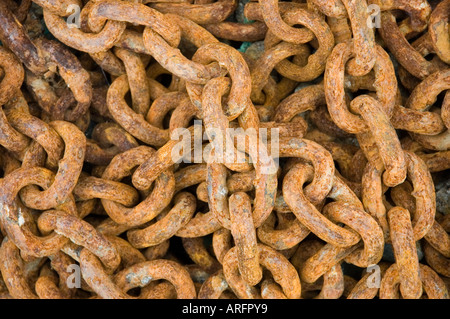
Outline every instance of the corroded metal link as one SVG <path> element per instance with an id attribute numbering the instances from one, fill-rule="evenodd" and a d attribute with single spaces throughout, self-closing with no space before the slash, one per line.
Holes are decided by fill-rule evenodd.
<path id="1" fill-rule="evenodd" d="M 71 14 L 73 9 L 71 11 L 70 8 L 74 6 L 82 7 L 82 1 L 78 0 L 34 0 L 32 1 L 41 7 L 42 7 L 49 10 L 53 13 L 63 17 L 67 16 Z"/>
<path id="2" fill-rule="evenodd" d="M 438 273 L 443 275 L 444 276 L 448 277 L 449 273 L 450 260 L 449 258 L 447 258 L 429 244 L 425 242 L 424 247 L 424 251 L 425 259 L 432 269 L 436 271 Z"/>
<path id="3" fill-rule="evenodd" d="M 89 176 L 85 178 L 80 177 L 78 182 L 73 191 L 74 195 L 81 200 L 86 200 L 94 198 L 101 198 L 115 201 L 125 206 L 131 206 L 137 203 L 139 196 L 136 190 L 130 186 L 122 183 L 103 179 L 92 176 Z"/>
<path id="4" fill-rule="evenodd" d="M 2 48 L 0 51 L 0 56 L 1 60 L 0 65 L 4 73 L 4 77 L 0 83 L 0 88 L 2 95 L 0 102 L 2 106 L 4 105 L 16 95 L 19 91 L 24 78 L 24 69 L 16 57 L 9 51 Z M 0 141 L 2 145 L 13 152 L 18 154 L 23 153 L 29 143 L 29 139 L 25 136 L 13 128 L 9 122 L 2 107 L 0 111 Z"/>
<path id="5" fill-rule="evenodd" d="M 351 23 L 353 38 L 355 59 L 349 61 L 348 70 L 351 75 L 360 76 L 367 74 L 375 65 L 377 58 L 375 39 L 373 28 L 371 28 L 367 22 L 369 16 L 369 12 L 366 1 L 348 0 L 341 0 L 347 11 Z"/>
<path id="6" fill-rule="evenodd" d="M 151 260 L 160 259 L 164 257 L 168 251 L 170 246 L 170 242 L 171 241 L 167 240 L 157 245 L 149 247 L 144 251 L 144 255 L 146 259 L 147 260 Z"/>
<path id="7" fill-rule="evenodd" d="M 406 177 L 406 164 L 399 140 L 394 129 L 382 109 L 382 105 L 378 101 L 367 95 L 361 95 L 351 101 L 350 109 L 361 115 L 369 129 L 378 149 L 380 157 L 384 164 L 386 171 L 382 178 L 386 186 L 395 186 L 403 182 Z"/>
<path id="8" fill-rule="evenodd" d="M 59 282 L 58 286 L 60 293 L 66 298 L 74 297 L 75 289 L 69 288 L 68 283 L 70 278 L 71 272 L 67 271 L 70 265 L 74 264 L 74 260 L 67 255 L 61 251 L 53 255 L 49 256 L 51 268 L 57 273 L 59 278 Z"/>
<path id="9" fill-rule="evenodd" d="M 139 114 L 145 115 L 149 109 L 150 103 L 150 94 L 147 81 L 144 65 L 138 54 L 121 48 L 115 48 L 115 54 L 123 61 L 128 78 L 128 80 L 132 97 L 133 110 Z"/>
<path id="10" fill-rule="evenodd" d="M 347 297 L 347 299 L 374 299 L 378 295 L 379 289 L 373 282 L 370 277 L 373 276 L 373 272 L 368 270 L 367 270 L 366 274 L 361 277 L 361 278 L 353 288 Z M 391 266 L 385 262 L 379 262 L 380 271 L 379 275 L 382 277 L 387 269 Z"/>
<path id="11" fill-rule="evenodd" d="M 303 164 L 298 164 L 290 169 L 286 175 L 283 184 L 283 196 L 287 203 L 301 223 L 322 239 L 330 243 L 332 243 L 341 247 L 347 247 L 355 244 L 359 241 L 359 236 L 334 224 L 320 213 L 317 209 L 305 196 L 302 191 L 303 184 L 308 181 L 313 177 L 313 171 L 311 166 Z"/>
<path id="12" fill-rule="evenodd" d="M 177 76 L 190 82 L 203 84 L 213 77 L 220 74 L 220 68 L 215 64 L 206 66 L 188 59 L 181 53 L 179 49 L 173 47 L 168 43 L 157 33 L 147 26 L 144 30 L 142 38 L 145 49 L 165 68 Z M 178 20 L 182 20 L 182 35 L 199 46 L 217 41 L 210 33 L 193 22 L 186 19 L 185 20 L 178 18 Z"/>
<path id="13" fill-rule="evenodd" d="M 396 19 L 390 11 L 381 12 L 381 24 L 380 33 L 387 46 L 398 61 L 406 70 L 419 79 L 423 79 L 438 70 L 437 69 L 436 65 L 428 61 L 416 50 L 410 44 L 400 30 L 396 22 Z"/>
<path id="14" fill-rule="evenodd" d="M 62 17 L 53 13 L 49 10 L 44 8 L 43 10 L 45 23 L 51 33 L 59 40 L 69 46 L 80 51 L 91 53 L 96 53 L 108 50 L 113 47 L 115 43 L 119 40 L 126 27 L 126 23 L 121 21 L 108 20 L 102 29 L 97 33 L 87 33 L 77 28 L 72 28 L 68 26 Z"/>
<path id="15" fill-rule="evenodd" d="M 231 195 L 229 199 L 229 210 L 230 214 L 231 230 L 237 249 L 239 271 L 246 282 L 253 286 L 262 280 L 262 270 L 259 266 L 259 254 L 257 244 L 256 234 L 252 216 L 250 199 L 246 193 L 242 192 L 238 192 Z"/>
<path id="16" fill-rule="evenodd" d="M 421 154 L 420 156 L 421 158 L 426 164 L 431 173 L 439 172 L 442 171 L 446 170 L 450 168 L 450 151 L 442 151 L 440 152 L 436 152 L 428 154 Z"/>
<path id="17" fill-rule="evenodd" d="M 450 69 L 445 69 L 447 70 L 438 71 L 430 75 L 419 84 L 413 91 L 407 100 L 406 107 L 413 109 L 413 110 L 424 111 L 428 110 L 436 101 L 439 94 L 443 91 L 450 89 Z"/>
<path id="18" fill-rule="evenodd" d="M 164 119 L 171 110 L 175 110 L 179 105 L 185 101 L 188 103 L 188 96 L 183 92 L 170 92 L 160 96 L 153 101 L 146 115 L 146 120 L 152 125 L 161 129 L 163 129 L 163 123 Z"/>
<path id="19" fill-rule="evenodd" d="M 9 209 L 8 213 L 2 216 L 2 224 L 6 232 L 16 245 L 29 254 L 38 257 L 51 255 L 59 251 L 65 245 L 68 240 L 63 236 L 53 233 L 43 237 L 35 235 L 33 231 L 33 221 L 30 225 L 30 212 L 21 202 L 14 198 L 22 187 L 28 184 L 36 184 L 45 189 L 49 187 L 54 178 L 54 174 L 44 168 L 24 168 L 13 171 L 15 172 L 9 176 L 9 182 L 13 182 L 15 186 L 9 186 L 9 194 L 5 193 L 2 194 L 2 204 Z M 73 215 L 77 214 L 76 209 L 72 204 L 74 204 L 73 198 L 69 197 L 64 204 L 60 205 L 59 208 L 64 210 Z M 21 182 L 17 184 L 16 179 L 17 177 Z M 4 180 L 6 186 L 8 187 L 8 181 Z"/>
<path id="20" fill-rule="evenodd" d="M 309 31 L 294 28 L 290 26 L 282 19 L 280 11 L 278 7 L 278 1 L 274 0 L 261 0 L 260 3 L 262 15 L 266 24 L 271 32 L 274 32 L 277 37 L 285 41 L 290 42 L 297 44 L 304 43 L 305 36 L 309 37 L 310 34 Z"/>
<path id="21" fill-rule="evenodd" d="M 414 239 L 417 241 L 427 234 L 433 225 L 436 206 L 436 202 L 435 195 L 433 195 L 433 190 L 434 184 L 431 175 L 423 161 L 416 155 L 410 152 L 405 151 L 408 169 L 408 174 L 412 182 L 415 191 L 412 193 L 416 200 L 416 211 L 414 214 L 413 223 Z"/>
<path id="22" fill-rule="evenodd" d="M 313 288 L 310 286 L 318 286 L 316 290 L 320 290 L 319 294 L 314 296 L 314 299 L 337 299 L 341 297 L 344 291 L 344 277 L 341 265 L 339 262 L 323 275 L 322 279 L 323 283 L 322 284 L 318 281 L 314 283 L 309 284 L 306 282 L 302 282 L 304 288 L 302 291 L 302 298 L 305 298 L 306 294 Z M 299 245 L 291 259 L 291 262 L 300 272 L 303 267 L 305 262 L 318 251 L 323 246 L 318 240 L 306 240 Z"/>
<path id="23" fill-rule="evenodd" d="M 395 129 L 400 129 L 412 132 L 419 134 L 430 135 L 434 135 L 442 133 L 445 130 L 446 126 L 441 115 L 433 112 L 426 112 L 418 111 L 403 107 L 399 105 L 395 105 L 393 115 L 391 119 L 391 122 Z"/>
<path id="24" fill-rule="evenodd" d="M 80 253 L 80 263 L 81 273 L 84 279 L 89 286 L 96 293 L 103 299 L 128 299 L 128 295 L 120 289 L 115 284 L 110 275 L 106 273 L 100 259 L 87 249 L 82 249 Z"/>
<path id="25" fill-rule="evenodd" d="M 147 260 L 143 253 L 134 247 L 126 240 L 116 236 L 112 236 L 106 235 L 107 240 L 112 243 L 115 247 L 117 251 L 120 256 L 121 261 L 121 265 L 125 268 L 133 265 Z"/>
<path id="26" fill-rule="evenodd" d="M 26 67 L 34 73 L 43 74 L 47 69 L 44 60 L 39 50 L 27 35 L 23 27 L 10 10 L 5 2 L 0 2 L 0 20 L 2 27 L 0 30 L 0 40 L 26 65 Z"/>
<path id="27" fill-rule="evenodd" d="M 234 50 L 228 46 L 221 43 L 213 43 L 209 44 L 206 44 L 198 49 L 192 59 L 195 62 L 207 65 L 215 61 L 222 65 L 229 73 L 232 82 L 226 108 L 225 114 L 230 121 L 238 117 L 245 109 L 250 107 L 251 103 L 250 96 L 251 90 L 250 71 L 245 61 L 238 51 Z M 188 91 L 192 101 L 193 99 L 191 92 L 195 88 L 188 88 Z M 194 105 L 198 106 L 195 102 L 196 99 L 194 97 Z"/>
<path id="28" fill-rule="evenodd" d="M 273 249 L 261 244 L 258 244 L 259 255 L 260 263 L 271 272 L 275 281 L 280 284 L 285 295 L 290 299 L 297 299 L 300 297 L 301 287 L 300 281 L 296 270 L 283 255 Z M 223 269 L 225 277 L 230 287 L 239 298 L 259 298 L 260 294 L 255 287 L 250 286 L 241 276 L 237 264 L 237 247 L 230 249 L 224 257 L 224 262 Z"/>
<path id="29" fill-rule="evenodd" d="M 49 124 L 30 114 L 16 109 L 9 109 L 4 112 L 9 123 L 20 132 L 36 141 L 44 148 L 47 153 L 47 162 L 50 168 L 54 168 L 58 167 L 58 162 L 61 158 L 64 149 L 64 145 L 63 141 L 59 135 Z"/>
<path id="30" fill-rule="evenodd" d="M 381 236 L 381 230 L 374 219 L 362 210 L 355 207 L 347 207 L 344 215 L 340 216 L 338 212 L 340 203 L 332 203 L 328 205 L 335 205 L 329 208 L 333 218 L 337 221 L 342 221 L 349 226 L 352 232 L 356 231 L 362 237 L 362 242 L 345 247 L 339 247 L 328 243 L 315 254 L 306 261 L 300 272 L 302 280 L 310 283 L 314 282 L 321 276 L 331 269 L 335 265 L 344 259 L 349 262 L 359 266 L 366 267 L 373 263 L 378 263 L 382 256 L 382 249 L 384 241 Z"/>
<path id="31" fill-rule="evenodd" d="M 5 282 L 9 292 L 13 298 L 22 299 L 39 299 L 28 284 L 24 272 L 24 263 L 20 255 L 20 251 L 8 237 L 3 239 L 0 249 L 0 254 L 2 262 L 0 265 L 0 270 L 4 278 L 9 278 Z"/>
<path id="32" fill-rule="evenodd" d="M 190 186 L 198 184 L 205 181 L 206 176 L 207 172 L 207 165 L 203 164 L 194 164 L 184 168 L 179 169 L 175 174 L 176 188 L 176 193 L 182 189 L 190 187 Z"/>
<path id="33" fill-rule="evenodd" d="M 433 195 L 433 183 L 430 172 L 423 161 L 415 154 L 404 150 L 407 167 L 408 177 L 412 182 L 414 190 L 412 193 L 416 200 L 416 209 L 413 215 L 413 221 L 414 237 L 416 241 L 424 237 L 430 230 L 433 225 L 436 206 L 435 195 Z M 371 215 L 376 218 L 387 236 L 389 231 L 386 219 L 386 207 L 382 201 L 383 189 L 382 191 L 381 174 L 382 172 L 369 163 L 366 167 L 362 182 L 363 186 L 363 194 L 362 192 L 364 206 Z"/>
<path id="34" fill-rule="evenodd" d="M 352 55 L 352 42 L 337 44 L 334 48 L 332 53 L 327 61 L 327 66 L 325 71 L 324 80 L 325 96 L 330 114 L 334 122 L 342 129 L 350 133 L 357 134 L 367 130 L 367 127 L 362 119 L 346 110 L 344 85 L 345 65 Z M 377 89 L 377 96 L 387 117 L 390 118 L 394 107 L 397 89 L 397 83 L 393 66 L 386 52 L 378 44 L 375 48 L 376 56 L 376 62 L 374 66 L 375 76 L 375 86 Z"/>
<path id="35" fill-rule="evenodd" d="M 213 243 L 212 243 L 215 256 L 216 256 L 220 264 L 223 264 L 223 261 L 224 257 L 229 250 L 233 247 L 231 242 L 232 240 L 232 236 L 231 231 L 225 228 L 220 228 L 220 229 L 214 232 L 213 237 Z"/>
<path id="36" fill-rule="evenodd" d="M 283 19 L 289 24 L 299 24 L 304 25 L 313 32 L 318 42 L 319 47 L 315 52 L 307 57 L 307 62 L 305 66 L 298 66 L 286 60 L 282 61 L 276 66 L 276 70 L 288 78 L 298 81 L 304 82 L 313 80 L 323 73 L 325 65 L 325 62 L 332 51 L 335 42 L 331 30 L 322 17 L 315 15 L 309 11 L 296 8 L 297 9 L 287 11 L 283 16 Z M 271 30 L 269 31 L 265 40 L 269 48 L 278 41 L 273 42 Z"/>
<path id="37" fill-rule="evenodd" d="M 182 299 L 195 299 L 197 295 L 193 282 L 185 268 L 173 261 L 160 259 L 160 260 L 147 261 L 133 265 L 121 271 L 114 276 L 114 283 L 124 292 L 136 287 L 144 287 L 149 284 L 152 280 L 164 279 L 170 282 L 175 288 L 177 294 L 177 298 Z"/>
<path id="38" fill-rule="evenodd" d="M 448 90 L 447 93 L 445 95 L 443 103 L 441 109 L 441 116 L 444 123 L 448 131 L 450 128 L 450 94 Z"/>
<path id="39" fill-rule="evenodd" d="M 244 24 L 232 22 L 224 21 L 223 22 L 206 24 L 202 26 L 216 37 L 229 40 L 247 42 L 253 42 L 258 41 L 264 39 L 268 29 L 266 25 L 260 21 L 256 21 L 251 24 Z"/>
<path id="40" fill-rule="evenodd" d="M 80 245 L 89 250 L 101 259 L 106 271 L 110 273 L 114 271 L 120 264 L 120 257 L 114 245 L 111 243 L 91 225 L 75 216 L 70 215 L 62 211 L 56 210 L 49 210 L 40 215 L 38 221 L 38 225 L 41 231 L 45 233 L 55 230 L 55 232 L 70 238 L 73 243 Z"/>
<path id="41" fill-rule="evenodd" d="M 178 230 L 175 235 L 179 237 L 202 237 L 207 235 L 213 233 L 223 227 L 222 225 L 212 212 L 202 213 L 199 212 L 185 225 Z"/>
<path id="42" fill-rule="evenodd" d="M 274 115 L 273 120 L 277 122 L 287 122 L 293 119 L 297 115 L 309 110 L 313 110 L 320 105 L 326 105 L 325 94 L 323 87 L 323 85 L 312 85 L 301 89 L 287 97 L 278 104 L 276 111 Z"/>
<path id="43" fill-rule="evenodd" d="M 4 105 L 18 93 L 21 85 L 24 79 L 24 70 L 20 62 L 15 55 L 5 48 L 2 47 L 0 50 L 0 56 L 1 62 L 0 66 L 3 70 L 4 76 L 0 84 L 1 96 L 0 101 L 0 105 Z"/>
<path id="44" fill-rule="evenodd" d="M 447 129 L 442 133 L 435 135 L 430 136 L 426 135 L 416 134 L 411 132 L 410 134 L 414 140 L 418 142 L 426 148 L 431 150 L 438 151 L 444 151 L 448 150 L 450 143 L 450 130 Z"/>
<path id="45" fill-rule="evenodd" d="M 140 190 L 144 190 L 148 189 L 156 178 L 165 170 L 171 167 L 175 162 L 183 157 L 182 155 L 174 156 L 179 154 L 172 154 L 174 149 L 180 141 L 172 139 L 165 144 L 161 147 L 151 156 L 146 159 L 134 172 L 132 176 L 132 182 L 134 187 Z M 194 127 L 192 126 L 185 131 L 190 134 L 189 135 L 193 143 L 194 133 Z"/>
<path id="46" fill-rule="evenodd" d="M 175 180 L 172 170 L 168 170 L 157 176 L 154 188 L 150 194 L 142 201 L 135 206 L 130 208 L 125 207 L 114 200 L 102 199 L 102 203 L 106 211 L 111 218 L 118 223 L 133 226 L 139 225 L 149 221 L 158 215 L 170 202 L 174 193 L 175 185 Z M 104 172 L 102 178 L 107 180 L 118 181 L 130 174 L 133 168 L 145 162 L 155 151 L 149 147 L 141 146 L 129 150 L 114 157 Z"/>
<path id="47" fill-rule="evenodd" d="M 370 229 L 356 229 L 356 226 L 351 225 L 355 230 L 359 232 L 365 244 L 364 249 L 361 249 L 354 251 L 346 257 L 345 261 L 349 263 L 363 267 L 378 263 L 381 259 L 384 242 L 381 229 L 371 217 L 361 209 L 354 208 L 350 208 L 346 205 L 338 202 L 336 203 L 331 203 L 324 207 L 324 214 L 334 220 L 344 222 L 354 217 L 351 215 L 359 215 L 363 222 L 371 226 Z"/>
<path id="48" fill-rule="evenodd" d="M 62 138 L 65 144 L 64 154 L 63 158 L 59 161 L 58 168 L 53 184 L 44 191 L 40 191 L 34 187 L 27 187 L 21 191 L 21 198 L 25 205 L 31 208 L 44 210 L 53 208 L 65 202 L 67 198 L 72 192 L 80 175 L 82 168 L 85 152 L 86 139 L 83 133 L 73 124 L 63 121 L 54 121 L 49 124 Z"/>
<path id="49" fill-rule="evenodd" d="M 177 25 L 169 22 L 170 21 L 164 14 L 140 3 L 136 3 L 124 1 L 106 0 L 96 0 L 89 9 L 88 26 L 94 32 L 100 32 L 108 20 L 128 22 L 146 26 L 150 28 L 162 36 L 171 46 L 178 46 L 180 39 L 180 32 Z"/>
<path id="50" fill-rule="evenodd" d="M 397 9 L 402 10 L 407 12 L 411 19 L 411 26 L 413 30 L 419 31 L 423 30 L 426 26 L 431 12 L 431 7 L 428 1 L 420 0 L 409 1 L 407 0 L 390 0 L 386 1 L 374 0 L 369 0 L 368 3 L 378 5 L 382 11 L 388 11 Z"/>
<path id="51" fill-rule="evenodd" d="M 267 279 L 262 282 L 261 287 L 261 297 L 264 299 L 287 299 L 287 298 L 282 291 L 281 287 L 272 279 Z"/>
<path id="52" fill-rule="evenodd" d="M 108 91 L 107 98 L 108 109 L 115 120 L 126 130 L 136 138 L 143 141 L 148 144 L 154 146 L 163 146 L 169 139 L 169 135 L 168 131 L 157 128 L 145 121 L 145 120 L 141 114 L 135 112 L 130 108 L 125 100 L 125 96 L 129 89 L 128 78 L 126 75 L 120 75 L 111 85 Z"/>
<path id="53" fill-rule="evenodd" d="M 356 60 L 351 60 L 351 69 L 354 75 L 363 75 L 368 73 L 372 68 L 375 62 L 375 53 L 374 51 L 375 43 L 373 30 L 369 28 L 367 24 L 368 14 L 367 5 L 366 1 L 338 1 L 326 2 L 317 0 L 313 2 L 318 8 L 328 16 L 339 18 L 350 17 L 352 28 L 359 31 L 352 33 L 356 42 Z M 282 21 L 277 9 L 272 8 L 278 3 L 268 1 L 261 3 L 265 11 L 264 15 L 266 24 L 268 24 L 270 30 L 278 33 L 278 37 L 290 42 L 298 41 L 301 37 L 295 37 L 295 30 Z"/>
<path id="54" fill-rule="evenodd" d="M 225 61 L 225 66 L 228 70 L 232 79 L 230 94 L 228 100 L 229 111 L 225 114 L 229 120 L 233 119 L 238 116 L 240 125 L 245 129 L 253 129 L 259 143 L 259 134 L 256 130 L 259 128 L 259 117 L 255 114 L 256 110 L 250 100 L 250 92 L 251 88 L 247 80 L 250 78 L 249 70 L 241 56 L 237 55 L 237 51 L 232 51 L 223 45 L 215 44 L 202 46 L 196 53 L 193 59 L 200 59 L 204 63 L 209 62 L 204 54 L 210 53 L 213 59 L 220 61 Z M 257 182 L 256 187 L 256 195 L 254 213 L 254 221 L 256 225 L 260 225 L 267 217 L 273 207 L 273 203 L 275 194 L 273 194 L 276 189 L 276 181 L 274 173 L 264 173 L 264 169 L 267 171 L 270 167 L 274 165 L 273 160 L 268 156 L 267 151 L 260 142 L 255 151 L 254 147 L 250 149 L 250 155 L 255 163 L 256 177 Z M 214 88 L 213 83 L 209 82 L 205 87 L 202 102 L 205 104 L 203 112 L 205 117 L 206 125 L 217 123 L 221 126 L 213 128 L 220 129 L 224 132 L 227 126 L 225 117 L 219 121 L 208 117 L 211 113 L 210 108 L 216 104 L 211 100 L 206 100 L 210 97 L 206 93 L 209 87 Z M 217 177 L 223 181 L 223 169 L 216 174 L 209 174 L 210 178 L 206 182 L 216 184 Z M 219 213 L 218 218 L 228 224 L 226 219 L 227 213 L 226 203 L 222 203 L 223 208 L 223 212 Z M 208 167 L 212 170 L 216 169 L 220 169 L 221 164 L 215 164 L 211 163 Z M 226 82 L 222 81 L 222 91 L 224 91 Z M 213 205 L 213 212 L 217 212 L 217 205 Z M 230 54 L 229 58 L 225 59 L 226 52 Z M 213 196 L 213 190 L 208 194 Z"/>
<path id="55" fill-rule="evenodd" d="M 66 48 L 58 42 L 44 39 L 37 39 L 34 42 L 39 49 L 46 63 L 46 67 L 50 69 L 56 66 L 58 69 L 58 73 L 64 80 L 70 89 L 77 104 L 71 111 L 63 112 L 66 110 L 50 110 L 63 114 L 62 117 L 68 121 L 73 122 L 77 120 L 86 113 L 90 105 L 92 97 L 92 86 L 89 74 L 81 65 L 77 58 Z"/>
<path id="56" fill-rule="evenodd" d="M 223 161 L 225 166 L 232 170 L 238 171 L 247 170 L 251 167 L 246 163 L 238 163 L 239 151 L 234 148 L 234 142 L 231 151 L 228 146 L 233 138 L 227 130 L 229 127 L 229 122 L 226 115 L 222 113 L 221 97 L 228 91 L 230 90 L 230 81 L 224 77 L 218 77 L 208 82 L 203 89 L 202 102 L 202 112 L 205 129 L 205 131 L 213 145 L 213 150 L 217 149 L 214 156 L 215 159 L 216 153 L 225 158 L 217 159 L 217 163 Z M 219 150 L 224 150 L 226 154 L 221 154 Z M 246 155 L 240 153 L 241 157 Z M 237 94 L 235 90 L 233 94 Z M 215 160 L 211 160 L 210 162 L 216 161 Z"/>
<path id="57" fill-rule="evenodd" d="M 220 1 L 202 4 L 178 3 L 162 3 L 164 2 L 150 4 L 151 7 L 156 9 L 161 12 L 166 13 L 170 13 L 182 16 L 191 20 L 198 24 L 205 24 L 221 22 L 225 20 L 234 10 L 237 4 L 237 0 L 218 0 Z"/>
<path id="58" fill-rule="evenodd" d="M 92 134 L 92 138 L 96 141 L 98 141 L 102 147 L 107 147 L 113 145 L 117 148 L 119 152 L 123 152 L 135 147 L 139 147 L 139 144 L 134 137 L 117 124 L 109 122 L 104 122 L 96 125 L 93 130 Z"/>
<path id="59" fill-rule="evenodd" d="M 262 90 L 267 84 L 269 80 L 270 74 L 276 66 L 281 64 L 283 60 L 293 55 L 302 54 L 307 48 L 303 45 L 298 45 L 286 42 L 282 42 L 264 52 L 264 54 L 257 60 L 256 65 L 252 70 L 251 74 L 252 82 L 252 97 L 251 95 L 253 101 L 262 101 Z"/>
<path id="60" fill-rule="evenodd" d="M 280 157 L 298 157 L 311 163 L 314 168 L 314 172 L 311 183 L 305 187 L 304 192 L 305 196 L 314 205 L 318 204 L 324 199 L 331 189 L 333 185 L 334 171 L 333 159 L 330 153 L 318 143 L 305 139 L 294 138 L 290 139 L 286 138 L 287 139 L 280 139 L 280 150 L 279 148 Z"/>
<path id="61" fill-rule="evenodd" d="M 228 289 L 228 284 L 226 280 L 222 270 L 219 270 L 218 272 L 208 277 L 202 285 L 198 294 L 198 299 L 219 299 L 223 292 Z"/>
<path id="62" fill-rule="evenodd" d="M 272 213 L 264 224 L 260 226 L 257 230 L 258 239 L 263 243 L 275 249 L 280 250 L 288 249 L 293 247 L 299 243 L 304 239 L 310 234 L 310 230 L 306 227 L 296 218 L 287 223 L 283 225 L 280 225 L 280 220 L 277 227 L 275 228 L 276 217 Z"/>
<path id="63" fill-rule="evenodd" d="M 42 299 L 65 299 L 59 289 L 57 285 L 58 279 L 55 273 L 51 270 L 49 265 L 45 264 L 40 271 L 39 277 L 36 281 L 35 286 L 36 294 Z"/>
<path id="64" fill-rule="evenodd" d="M 399 207 L 395 207 L 387 212 L 390 229 L 390 234 L 394 251 L 397 269 L 399 273 L 400 281 L 400 290 L 404 298 L 413 299 L 418 299 L 422 293 L 422 284 L 420 280 L 419 267 L 419 261 L 417 256 L 417 252 L 414 239 L 413 230 L 408 211 L 406 209 Z"/>
<path id="65" fill-rule="evenodd" d="M 430 16 L 429 24 L 428 28 L 433 47 L 436 53 L 440 58 L 440 59 L 450 65 L 450 38 L 448 25 L 450 8 L 450 1 L 445 0 L 440 2 L 432 12 Z"/>
<path id="66" fill-rule="evenodd" d="M 450 258 L 450 237 L 443 226 L 436 220 L 431 227 L 424 237 L 427 242 L 435 249 L 441 254 L 447 258 Z"/>
<path id="67" fill-rule="evenodd" d="M 189 193 L 183 192 L 175 196 L 173 208 L 163 217 L 155 223 L 143 229 L 128 231 L 127 236 L 129 242 L 136 248 L 143 248 L 159 244 L 173 236 L 179 229 L 187 224 L 194 214 L 196 208 L 195 197 Z"/>
<path id="68" fill-rule="evenodd" d="M 427 294 L 430 299 L 449 299 L 449 294 L 447 288 L 443 280 L 429 267 L 425 265 L 420 264 L 420 276 L 421 282 L 423 289 Z M 398 287 L 400 283 L 400 277 L 397 264 L 392 264 L 386 271 L 381 281 L 381 283 L 379 295 L 380 299 L 399 299 L 400 295 Z"/>
<path id="69" fill-rule="evenodd" d="M 185 251 L 194 263 L 204 271 L 210 274 L 214 273 L 220 269 L 220 264 L 216 258 L 210 253 L 206 247 L 204 242 L 203 242 L 202 238 L 182 238 L 182 245 Z"/>

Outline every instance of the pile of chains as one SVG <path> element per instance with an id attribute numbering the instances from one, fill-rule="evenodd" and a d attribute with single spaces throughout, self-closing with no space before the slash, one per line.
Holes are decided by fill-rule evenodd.
<path id="1" fill-rule="evenodd" d="M 155 299 L 194 298 L 336 299 L 449 298 L 450 278 L 450 1 L 400 0 L 296 0 L 288 1 L 266 0 L 0 0 L 0 229 L 0 298 L 132 298 Z M 219 148 L 231 140 L 226 159 L 241 157 L 243 161 L 220 161 Z M 209 156 L 197 156 L 199 150 Z"/>

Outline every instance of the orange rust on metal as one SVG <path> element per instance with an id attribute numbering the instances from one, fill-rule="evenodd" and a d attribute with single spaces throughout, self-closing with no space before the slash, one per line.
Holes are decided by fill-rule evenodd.
<path id="1" fill-rule="evenodd" d="M 284 294 L 290 299 L 297 299 L 300 297 L 301 289 L 301 284 L 297 272 L 292 264 L 281 254 L 275 250 L 262 244 L 258 244 L 259 255 L 260 263 L 272 273 L 274 279 L 282 288 Z M 225 278 L 233 291 L 239 298 L 259 298 L 260 294 L 257 288 L 250 285 L 242 278 L 237 265 L 237 247 L 235 247 L 230 249 L 224 257 L 224 262 L 223 267 Z"/>

